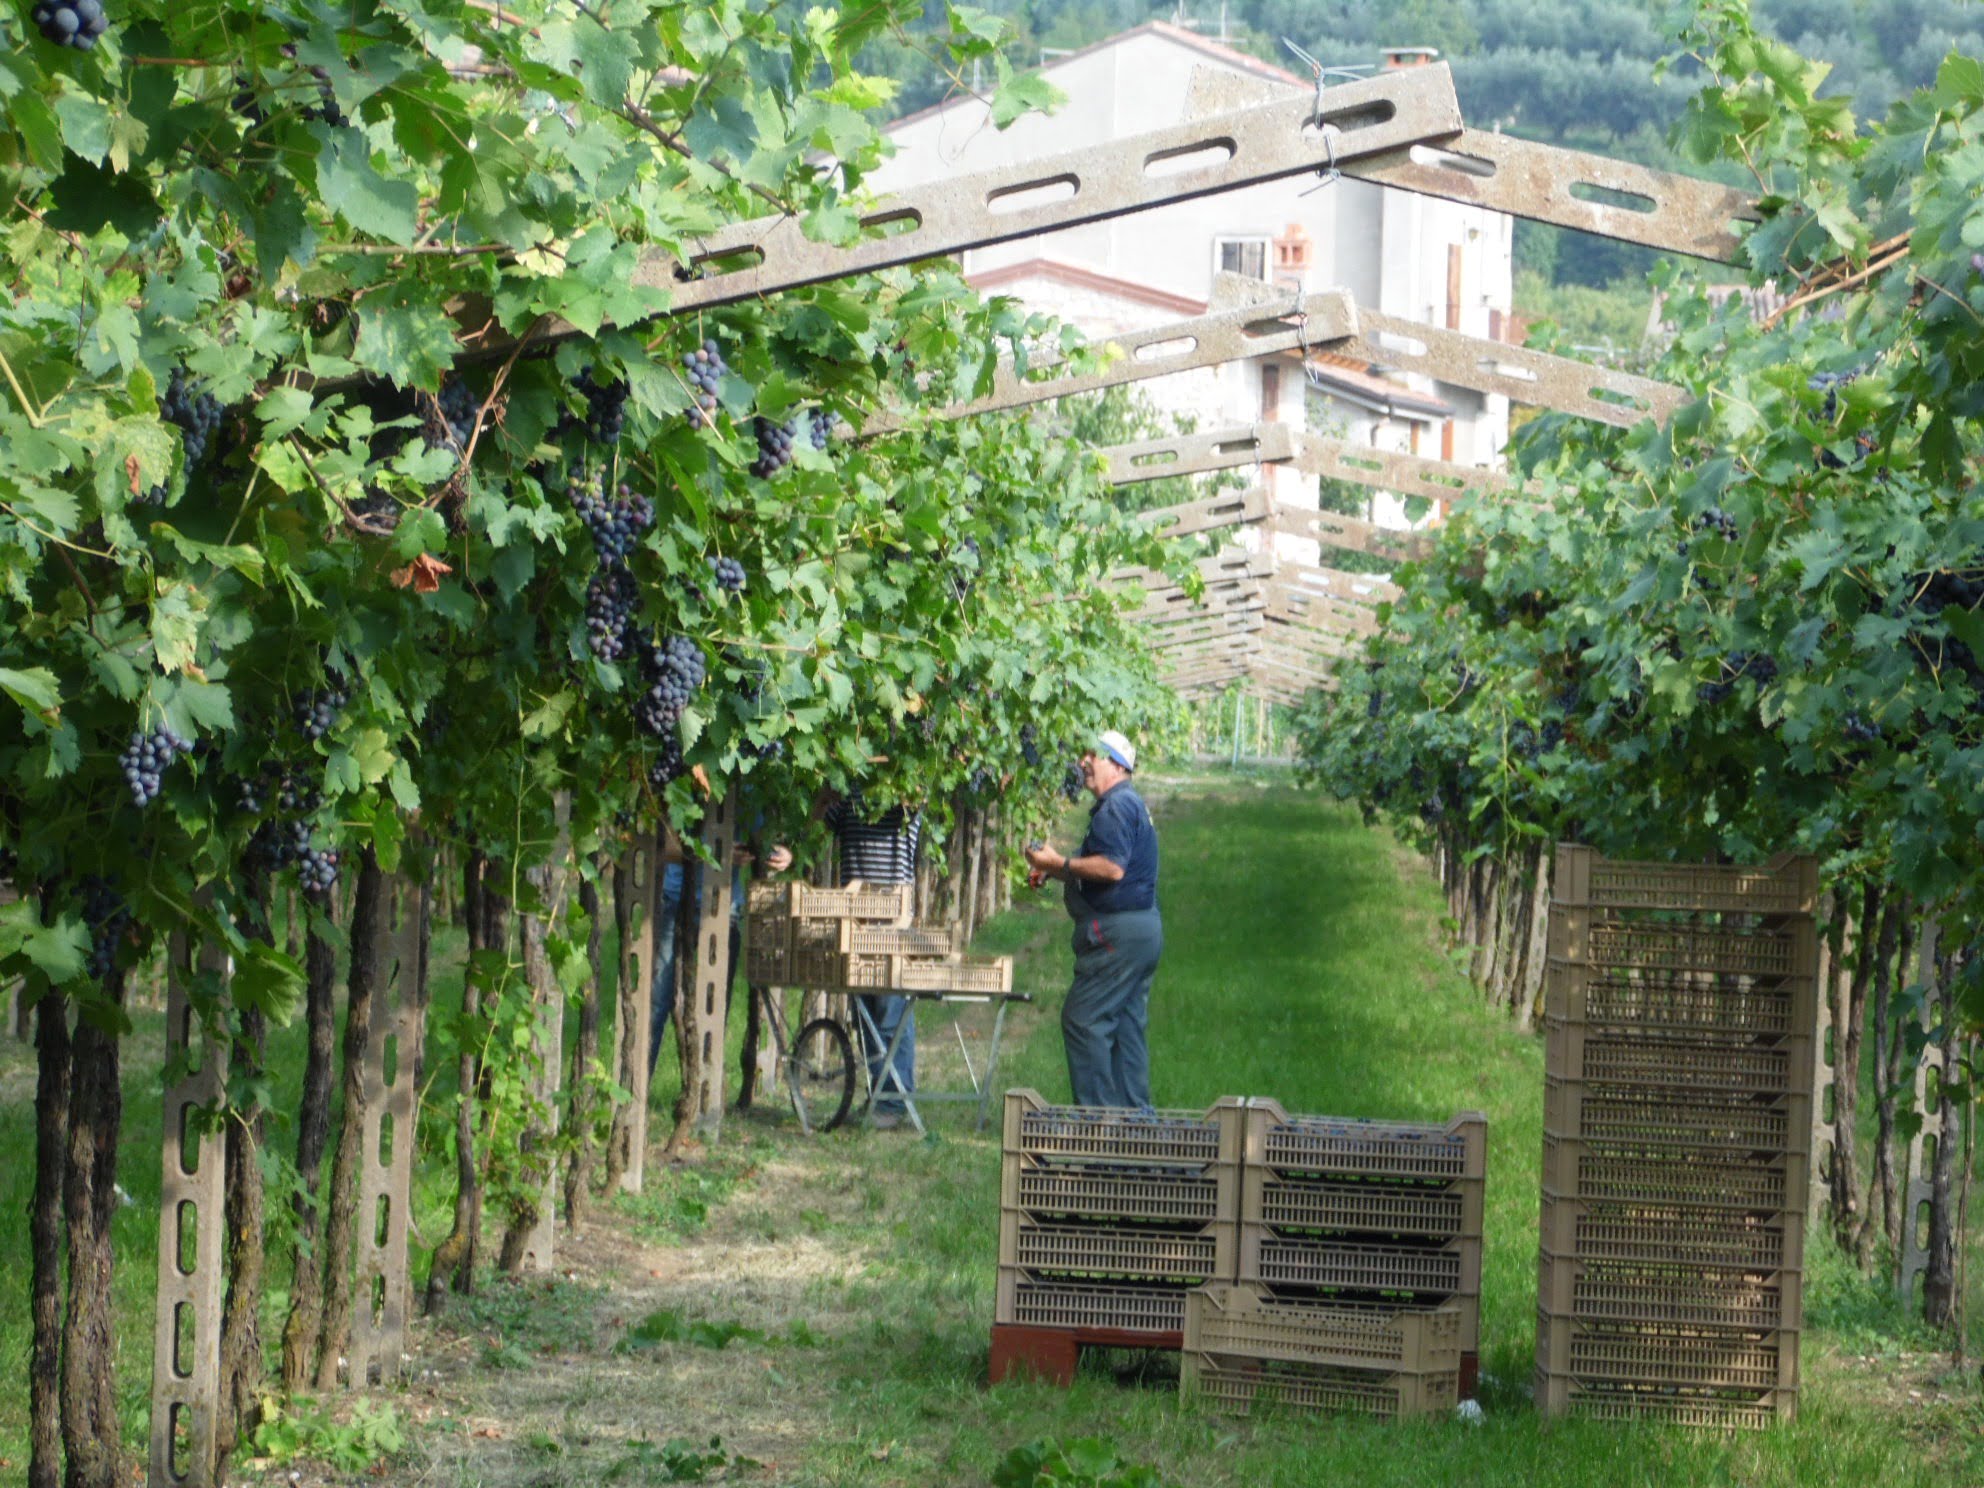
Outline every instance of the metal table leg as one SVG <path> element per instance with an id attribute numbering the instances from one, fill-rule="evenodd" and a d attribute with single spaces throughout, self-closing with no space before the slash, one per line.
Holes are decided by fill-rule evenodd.
<path id="1" fill-rule="evenodd" d="M 880 1077 L 870 1083 L 869 1097 L 864 1110 L 864 1124 L 872 1127 L 875 1115 L 875 1103 L 893 1085 L 918 1136 L 928 1135 L 909 1089 L 903 1086 L 895 1070 L 895 1057 L 910 1023 L 912 1010 L 906 1010 L 882 1056 Z M 880 1045 L 883 1041 L 864 999 L 856 996 L 853 1003 L 873 1044 Z"/>

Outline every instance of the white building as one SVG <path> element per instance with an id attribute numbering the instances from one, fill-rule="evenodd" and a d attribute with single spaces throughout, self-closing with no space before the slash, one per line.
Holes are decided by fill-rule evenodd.
<path id="1" fill-rule="evenodd" d="M 968 252 L 963 264 L 970 283 L 1074 323 L 1093 339 L 1205 313 L 1218 271 L 1240 274 L 1286 290 L 1348 289 L 1360 305 L 1406 319 L 1499 339 L 1510 325 L 1513 227 L 1507 215 L 1343 178 L 1319 189 L 1313 177 L 1297 177 Z M 1314 90 L 1304 79 L 1173 25 L 1154 21 L 1044 65 L 1040 72 L 1067 97 L 1054 115 L 1027 115 L 1002 132 L 992 127 L 988 105 L 968 95 L 905 117 L 889 127 L 897 153 L 870 181 L 881 192 L 1080 150 L 1205 113 Z M 1383 371 L 1322 350 L 1309 359 L 1311 382 L 1322 396 L 1306 398 L 1300 357 L 1261 359 L 1139 384 L 1160 410 L 1193 415 L 1201 429 L 1262 420 L 1313 428 L 1371 446 L 1483 465 L 1497 463 L 1508 434 L 1507 399 Z M 1279 469 L 1268 480 L 1280 499 L 1314 505 L 1315 478 Z M 1398 503 L 1379 497 L 1372 513 L 1380 520 L 1401 521 Z M 1427 54 L 1403 50 L 1383 59 L 1387 65 L 1417 65 Z"/>

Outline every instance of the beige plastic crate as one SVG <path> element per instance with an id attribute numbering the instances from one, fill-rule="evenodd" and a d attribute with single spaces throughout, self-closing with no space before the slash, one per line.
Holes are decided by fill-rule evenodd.
<path id="1" fill-rule="evenodd" d="M 1786 1154 L 1746 1161 L 1742 1154 L 1675 1148 L 1656 1149 L 1634 1144 L 1597 1142 L 1545 1133 L 1542 1180 L 1546 1191 L 1575 1199 L 1781 1212 L 1805 1208 L 1808 1162 L 1804 1154 Z"/>
<path id="2" fill-rule="evenodd" d="M 1596 1323 L 1558 1315 L 1538 1314 L 1537 1368 L 1550 1375 L 1565 1375 L 1585 1384 L 1632 1385 L 1725 1391 L 1794 1390 L 1798 1389 L 1800 1333 L 1786 1330 L 1756 1334 L 1735 1330 L 1687 1329 L 1641 1325 Z"/>
<path id="3" fill-rule="evenodd" d="M 1430 1309 L 1405 1309 L 1383 1304 L 1294 1302 L 1275 1298 L 1259 1287 L 1241 1284 L 1205 1286 L 1187 1297 L 1184 1348 L 1195 1353 L 1423 1374 L 1458 1369 L 1462 1352 L 1463 1312 L 1476 1304 L 1455 1299 Z"/>
<path id="4" fill-rule="evenodd" d="M 1626 1388 L 1589 1385 L 1566 1376 L 1537 1374 L 1533 1393 L 1539 1413 L 1549 1418 L 1570 1417 L 1617 1422 L 1633 1422 L 1715 1430 L 1762 1430 L 1797 1418 L 1797 1391 L 1704 1392 L 1652 1387 Z"/>
<path id="5" fill-rule="evenodd" d="M 1691 1092 L 1724 1097 L 1810 1095 L 1814 1069 L 1811 1037 L 1795 1036 L 1769 1041 L 1661 1040 L 1550 1018 L 1546 1020 L 1546 1070 L 1550 1076 L 1589 1083 L 1671 1090 L 1681 1099 Z"/>
<path id="6" fill-rule="evenodd" d="M 1487 1120 L 1480 1112 L 1463 1112 L 1444 1125 L 1436 1125 L 1321 1116 L 1290 1116 L 1272 1100 L 1255 1099 L 1230 1106 L 1245 1113 L 1245 1162 L 1291 1175 L 1442 1184 L 1485 1175 Z"/>
<path id="7" fill-rule="evenodd" d="M 1109 1329 L 1158 1334 L 1182 1334 L 1187 1287 L 1156 1287 L 1084 1282 L 1039 1277 L 1017 1268 L 1000 1268 L 994 1313 L 996 1323 L 1067 1329 Z"/>
<path id="8" fill-rule="evenodd" d="M 912 921 L 914 885 L 871 885 L 856 881 L 837 888 L 820 888 L 798 880 L 765 880 L 750 884 L 747 903 L 752 914 L 776 914 L 802 918 L 854 919 L 906 926 Z"/>
<path id="9" fill-rule="evenodd" d="M 832 922 L 838 939 L 838 948 L 843 951 L 877 955 L 948 956 L 962 949 L 957 930 L 931 926 L 903 926 L 859 920 L 847 919 Z"/>
<path id="10" fill-rule="evenodd" d="M 1287 1235 L 1348 1233 L 1445 1239 L 1482 1234 L 1484 1181 L 1478 1178 L 1458 1180 L 1443 1187 L 1374 1182 L 1338 1182 L 1285 1178 L 1269 1168 L 1249 1167 L 1243 1170 L 1240 1218 Z"/>
<path id="11" fill-rule="evenodd" d="M 1571 844 L 1557 845 L 1551 887 L 1552 903 L 1593 908 L 1747 913 L 1773 915 L 1814 915 L 1819 894 L 1817 860 L 1807 855 L 1780 854 L 1761 866 L 1725 866 L 1614 860 L 1601 857 L 1592 848 Z"/>
<path id="12" fill-rule="evenodd" d="M 1387 1420 L 1447 1414 L 1458 1405 L 1458 1371 L 1423 1374 L 1394 1373 L 1185 1353 L 1181 1358 L 1180 1397 L 1243 1416 L 1257 1409 L 1292 1409 L 1310 1412 L 1370 1414 Z"/>
<path id="13" fill-rule="evenodd" d="M 1242 1126 L 1237 1107 L 1223 1103 L 1207 1113 L 1171 1110 L 1151 1112 L 1098 1107 L 1054 1106 L 1030 1088 L 1007 1091 L 1004 1108 L 1004 1152 L 1044 1160 L 1169 1167 L 1202 1168 L 1221 1162 L 1238 1165 L 1242 1148 Z"/>
<path id="14" fill-rule="evenodd" d="M 1559 1195 L 1546 1188 L 1541 1213 L 1541 1248 L 1555 1254 L 1602 1261 L 1693 1263 L 1712 1268 L 1748 1268 L 1765 1271 L 1802 1270 L 1805 1218 L 1802 1210 L 1749 1213 L 1714 1207 L 1587 1200 Z"/>
<path id="15" fill-rule="evenodd" d="M 1013 988 L 1013 962 L 1011 956 L 971 956 L 948 954 L 934 957 L 902 956 L 893 958 L 894 986 L 907 991 L 1009 994 Z"/>
<path id="16" fill-rule="evenodd" d="M 1667 1264 L 1590 1261 L 1543 1252 L 1539 1261 L 1539 1309 L 1554 1316 L 1573 1316 L 1582 1321 L 1743 1330 L 1758 1333 L 1802 1330 L 1802 1276 L 1793 1270 L 1770 1272 L 1712 1268 L 1698 1264 Z"/>
<path id="17" fill-rule="evenodd" d="M 1546 968 L 1545 1009 L 1547 1016 L 1570 1022 L 1600 1025 L 1609 1032 L 1672 1040 L 1705 1035 L 1725 1040 L 1739 1036 L 1770 1038 L 1813 1033 L 1816 1027 L 1816 976 L 1762 979 L 1681 972 L 1649 973 L 1552 960 Z"/>
<path id="18" fill-rule="evenodd" d="M 1693 972 L 1756 977 L 1808 977 L 1817 974 L 1817 943 L 1815 923 L 1797 919 L 1785 925 L 1764 929 L 1615 921 L 1599 911 L 1553 903 L 1548 923 L 1548 955 L 1572 964 L 1649 973 Z"/>
<path id="19" fill-rule="evenodd" d="M 1237 1232 L 1232 1221 L 1218 1221 L 1194 1231 L 1167 1231 L 1141 1226 L 1045 1221 L 1009 1210 L 1001 1213 L 999 1264 L 1020 1269 L 1048 1279 L 1117 1280 L 1135 1283 L 1181 1283 L 1191 1287 L 1230 1279 L 1235 1275 Z"/>
<path id="20" fill-rule="evenodd" d="M 1442 1245 L 1375 1244 L 1363 1239 L 1313 1238 L 1283 1238 L 1259 1225 L 1241 1224 L 1238 1280 L 1275 1287 L 1296 1287 L 1430 1299 L 1457 1294 L 1479 1296 L 1481 1267 L 1481 1240 L 1477 1237 L 1452 1240 Z"/>
<path id="21" fill-rule="evenodd" d="M 1650 1145 L 1717 1149 L 1732 1157 L 1740 1153 L 1809 1152 L 1812 1126 L 1812 1104 L 1810 1096 L 1723 1099 L 1634 1086 L 1595 1085 L 1552 1077 L 1546 1080 L 1545 1130 L 1595 1141 L 1638 1142 Z"/>
<path id="22" fill-rule="evenodd" d="M 1194 1170 L 1127 1171 L 1117 1165 L 1047 1162 L 1010 1152 L 1002 1158 L 1002 1208 L 1043 1218 L 1057 1217 L 1181 1224 L 1206 1224 L 1234 1216 L 1239 1210 L 1240 1169 L 1235 1164 L 1221 1163 Z"/>

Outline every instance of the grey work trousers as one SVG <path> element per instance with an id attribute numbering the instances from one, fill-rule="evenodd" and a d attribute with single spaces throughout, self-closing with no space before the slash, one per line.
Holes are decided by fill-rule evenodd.
<path id="1" fill-rule="evenodd" d="M 1073 1097 L 1076 1104 L 1151 1110 L 1147 1024 L 1149 992 L 1163 947 L 1162 921 L 1157 908 L 1143 911 L 1082 915 L 1076 919 L 1074 935 L 1075 967 L 1073 982 L 1063 1008 L 1062 1024 Z"/>

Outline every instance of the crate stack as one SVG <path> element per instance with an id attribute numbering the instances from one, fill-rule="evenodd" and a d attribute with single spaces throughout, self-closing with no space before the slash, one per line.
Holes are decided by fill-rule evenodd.
<path id="1" fill-rule="evenodd" d="M 1235 1285 L 1208 1288 L 1188 1303 L 1181 1392 L 1241 1413 L 1257 1404 L 1400 1417 L 1447 1412 L 1472 1388 L 1471 1369 L 1477 1353 L 1486 1147 L 1486 1117 L 1468 1112 L 1443 1126 L 1288 1115 L 1272 1101 L 1245 1102 L 1238 1269 Z"/>
<path id="2" fill-rule="evenodd" d="M 1236 1275 L 1242 1126 L 1238 1109 L 1219 1106 L 1208 1112 L 1155 1112 L 1050 1106 L 1033 1090 L 1013 1090 L 1006 1094 L 998 1287 L 991 1374 L 995 1383 L 1020 1365 L 1065 1384 L 1071 1378 L 1078 1348 L 1089 1345 L 1179 1349 L 1183 1340 L 1187 1295 L 1193 1287 Z"/>
<path id="3" fill-rule="evenodd" d="M 757 986 L 869 991 L 1011 993 L 1012 958 L 961 955 L 953 930 L 912 925 L 913 886 L 853 884 L 837 888 L 820 888 L 801 882 L 774 881 L 752 884 L 749 897 L 751 924 L 746 960 L 748 981 Z"/>
<path id="4" fill-rule="evenodd" d="M 1808 858 L 1780 858 L 1760 869 L 1606 861 L 1584 847 L 1558 848 L 1549 935 L 1546 1108 L 1536 1395 L 1542 1413 L 1719 1427 L 1764 1427 L 1796 1412 L 1817 987 L 1816 865 Z"/>
<path id="5" fill-rule="evenodd" d="M 1084 1345 L 1182 1349 L 1181 1393 L 1240 1412 L 1268 1399 L 1292 1407 L 1403 1416 L 1452 1409 L 1477 1344 L 1486 1122 L 1474 1112 L 1441 1126 L 1289 1116 L 1273 1101 L 1227 1098 L 1205 1112 L 1140 1112 L 1052 1106 L 1024 1089 L 1007 1094 L 998 1289 L 990 1373 L 995 1384 L 1020 1366 L 1065 1384 Z"/>

